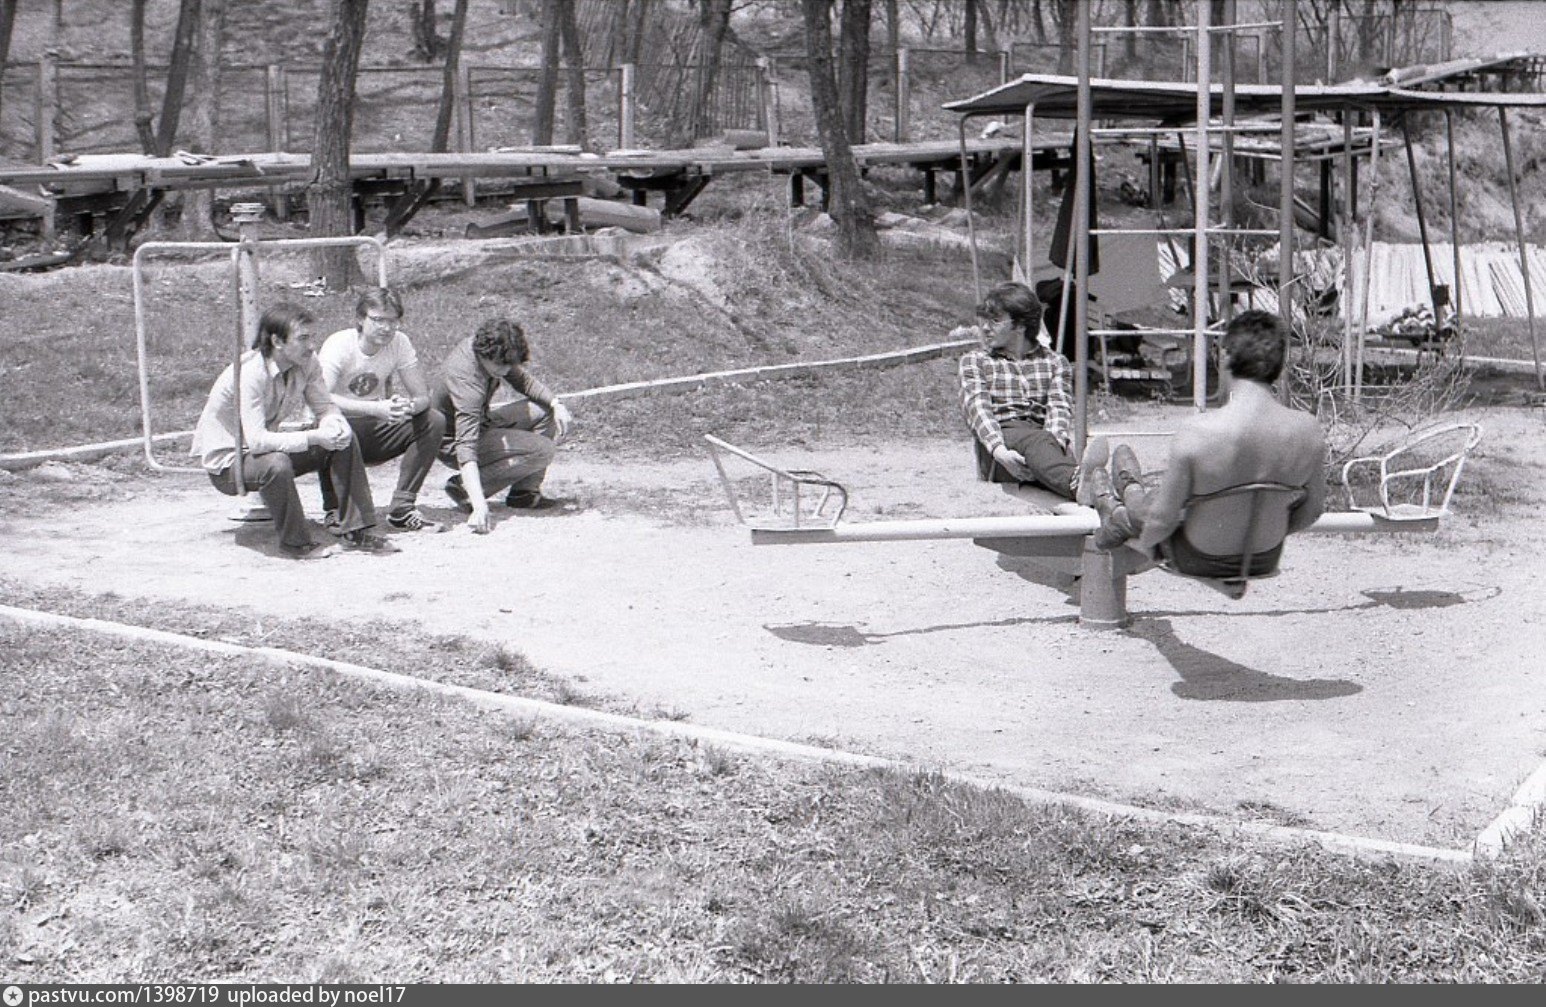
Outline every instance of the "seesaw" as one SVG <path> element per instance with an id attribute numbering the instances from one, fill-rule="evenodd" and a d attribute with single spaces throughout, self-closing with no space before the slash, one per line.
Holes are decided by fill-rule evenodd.
<path id="1" fill-rule="evenodd" d="M 1187 576 L 1130 548 L 1096 549 L 1092 536 L 1101 524 L 1095 509 L 1045 496 L 1051 512 L 1016 515 L 842 523 L 849 495 L 843 484 L 811 470 L 785 469 L 728 442 L 706 434 L 710 454 L 737 519 L 749 528 L 754 545 L 796 545 L 965 539 L 1004 554 L 1026 558 L 1054 572 L 1077 579 L 1081 624 L 1099 629 L 1126 625 L 1126 576 L 1156 567 Z M 1429 430 L 1382 454 L 1359 457 L 1346 462 L 1341 471 L 1348 509 L 1323 514 L 1303 532 L 1349 534 L 1435 532 L 1446 513 L 1467 457 L 1480 440 L 1481 426 L 1464 422 Z M 1256 570 L 1252 561 L 1280 547 L 1282 538 L 1265 545 L 1255 536 L 1258 528 L 1273 525 L 1273 507 L 1286 511 L 1295 490 L 1272 484 L 1249 484 L 1192 501 L 1185 521 L 1220 519 L 1220 507 L 1245 513 L 1241 569 L 1232 576 L 1201 579 L 1233 598 L 1242 597 L 1250 580 L 1276 574 L 1275 552 L 1269 569 Z M 732 474 L 737 467 L 750 475 Z"/>

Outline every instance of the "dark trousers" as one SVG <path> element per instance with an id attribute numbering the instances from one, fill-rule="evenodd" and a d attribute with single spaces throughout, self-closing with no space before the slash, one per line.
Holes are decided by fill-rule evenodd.
<path id="1" fill-rule="evenodd" d="M 375 526 L 376 519 L 365 467 L 357 440 L 346 448 L 335 452 L 314 446 L 303 452 L 288 453 L 274 452 L 246 456 L 240 464 L 244 483 L 249 489 L 255 488 L 272 515 L 282 545 L 297 548 L 305 547 L 313 541 L 295 485 L 296 476 L 317 472 L 336 489 L 337 501 L 343 532 L 350 532 Z M 210 480 L 219 491 L 230 496 L 237 495 L 234 464 L 219 473 L 210 473 Z"/>
<path id="2" fill-rule="evenodd" d="M 1067 499 L 1073 499 L 1072 478 L 1078 466 L 1077 459 L 1041 426 L 1016 420 L 1001 422 L 1001 429 L 1006 445 L 1022 455 L 1037 484 Z M 1020 481 L 995 461 L 979 441 L 975 443 L 980 476 L 989 482 L 1000 483 Z"/>
<path id="3" fill-rule="evenodd" d="M 406 512 L 415 505 L 418 494 L 434 463 L 445 429 L 445 417 L 439 410 L 431 407 L 403 421 L 388 422 L 370 417 L 347 417 L 354 434 L 354 443 L 358 445 L 365 465 L 374 465 L 402 456 L 398 481 L 390 506 L 390 513 Z M 319 477 L 324 510 L 337 510 L 336 494 L 328 474 L 325 470 Z"/>

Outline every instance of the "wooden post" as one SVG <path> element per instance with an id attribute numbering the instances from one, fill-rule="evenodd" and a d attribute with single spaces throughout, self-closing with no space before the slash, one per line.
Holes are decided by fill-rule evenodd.
<path id="1" fill-rule="evenodd" d="M 908 50 L 904 47 L 899 47 L 896 51 L 896 87 L 895 130 L 894 141 L 898 143 L 906 142 L 909 132 L 909 111 L 910 99 Z"/>
<path id="2" fill-rule="evenodd" d="M 285 67 L 275 64 L 266 66 L 265 81 L 265 120 L 267 143 L 270 152 L 281 152 L 288 149 L 288 125 L 286 117 L 286 94 L 287 84 Z M 288 199 L 283 185 L 269 186 L 269 203 L 277 220 L 284 221 L 288 219 Z"/>
<path id="3" fill-rule="evenodd" d="M 39 164 L 46 164 L 56 156 L 56 138 L 55 131 L 58 100 L 57 54 L 49 49 L 39 61 L 36 124 L 36 137 Z"/>
<path id="4" fill-rule="evenodd" d="M 998 54 L 999 60 L 999 76 L 1001 85 L 1008 82 L 1010 76 L 1011 58 L 1010 50 L 1006 47 L 1001 49 Z"/>
<path id="5" fill-rule="evenodd" d="M 776 85 L 773 78 L 771 59 L 761 56 L 757 61 L 759 73 L 758 84 L 759 100 L 762 112 L 763 125 L 767 135 L 767 145 L 772 148 L 780 144 L 780 127 L 778 111 Z"/>
<path id="6" fill-rule="evenodd" d="M 1455 333 L 1458 339 L 1461 335 L 1463 323 L 1461 281 L 1461 256 L 1458 227 L 1457 177 L 1456 156 L 1453 128 L 1453 112 L 1447 108 L 1444 113 L 1445 117 L 1448 164 L 1450 227 L 1452 251 L 1453 288 L 1451 292 L 1451 301 L 1455 318 Z M 1460 350 L 1463 358 L 1464 346 L 1463 339 L 1460 344 Z"/>
<path id="7" fill-rule="evenodd" d="M 1335 83 L 1339 57 L 1341 12 L 1339 7 L 1334 7 L 1330 14 L 1327 29 L 1326 64 L 1326 83 Z"/>
<path id="8" fill-rule="evenodd" d="M 455 112 L 456 146 L 459 152 L 471 153 L 475 142 L 473 123 L 473 100 L 470 67 L 464 63 L 459 63 L 454 81 L 453 106 Z M 465 206 L 475 207 L 477 197 L 475 177 L 468 175 L 462 177 L 460 181 Z"/>

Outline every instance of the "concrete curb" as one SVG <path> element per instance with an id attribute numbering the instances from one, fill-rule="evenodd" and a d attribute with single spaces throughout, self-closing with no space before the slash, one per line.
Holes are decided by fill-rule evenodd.
<path id="1" fill-rule="evenodd" d="M 646 732 L 757 755 L 768 755 L 801 761 L 909 773 L 936 771 L 932 767 L 665 720 L 648 720 L 443 683 L 274 648 L 245 646 L 130 625 L 0 605 L 0 617 L 24 626 L 84 630 L 142 642 L 152 642 L 211 653 L 259 658 L 281 667 L 322 670 L 403 690 L 420 690 L 468 701 L 481 708 L 613 732 Z M 1294 847 L 1313 843 L 1333 852 L 1365 858 L 1411 860 L 1441 866 L 1467 866 L 1474 861 L 1470 851 L 1432 847 L 1293 827 L 1231 821 L 1206 815 L 1166 812 L 1077 795 L 998 783 L 948 771 L 939 771 L 945 779 L 964 785 L 1011 794 L 1029 803 L 1072 808 L 1113 819 L 1126 819 L 1162 825 L 1177 824 Z"/>

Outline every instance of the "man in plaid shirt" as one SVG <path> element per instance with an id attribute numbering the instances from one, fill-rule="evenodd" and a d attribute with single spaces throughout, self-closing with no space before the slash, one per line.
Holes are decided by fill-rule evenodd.
<path id="1" fill-rule="evenodd" d="M 977 308 L 979 348 L 968 351 L 958 363 L 962 411 L 977 440 L 979 473 L 991 482 L 1036 483 L 1069 500 L 1076 496 L 1079 465 L 1072 452 L 1072 369 L 1066 358 L 1050 349 L 1050 341 L 1041 336 L 1043 308 L 1033 291 L 1023 284 L 1008 282 L 994 287 Z"/>

